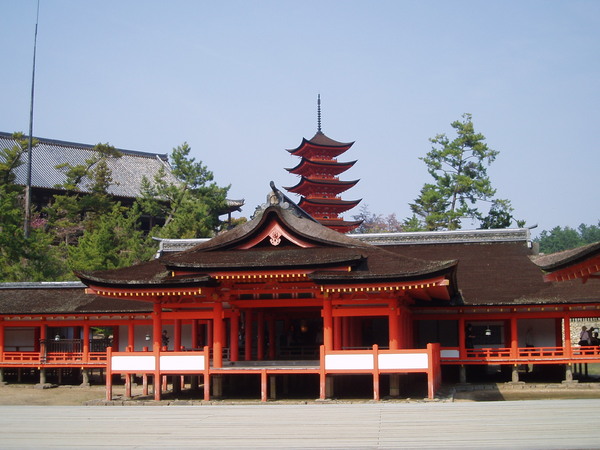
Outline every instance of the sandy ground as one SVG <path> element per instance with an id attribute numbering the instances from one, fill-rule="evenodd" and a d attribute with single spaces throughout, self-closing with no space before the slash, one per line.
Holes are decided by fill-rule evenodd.
<path id="1" fill-rule="evenodd" d="M 90 404 L 101 404 L 105 398 L 105 387 L 101 385 L 95 385 L 87 387 L 73 386 L 68 385 L 42 389 L 38 386 L 30 384 L 8 384 L 0 387 L 0 405 L 66 406 L 72 406 Z M 473 390 L 463 391 L 458 390 L 445 401 L 464 402 L 493 401 L 508 401 L 554 399 L 600 399 L 600 386 L 594 382 L 595 386 L 587 385 L 581 385 L 570 388 L 554 388 L 547 386 L 527 386 L 521 389 L 488 386 L 484 389 L 474 386 Z M 141 386 L 134 386 L 132 392 L 136 399 L 144 402 L 152 401 L 152 396 L 142 397 Z M 113 400 L 124 399 L 125 388 L 121 385 L 114 385 L 113 390 Z M 164 399 L 165 403 L 175 400 L 170 394 L 165 394 Z M 201 394 L 193 397 L 200 402 Z M 180 394 L 181 400 L 186 398 L 186 394 Z M 412 399 L 417 402 L 423 399 Z M 243 404 L 249 400 L 242 400 Z"/>
<path id="2" fill-rule="evenodd" d="M 82 387 L 76 386 L 62 386 L 46 389 L 42 389 L 30 384 L 9 384 L 4 386 L 0 386 L 0 405 L 24 405 L 47 406 L 69 406 L 82 405 L 89 401 L 103 399 L 105 398 L 105 386 L 99 386 Z M 116 386 L 113 391 L 115 395 L 120 395 L 124 393 L 124 388 L 120 386 Z"/>

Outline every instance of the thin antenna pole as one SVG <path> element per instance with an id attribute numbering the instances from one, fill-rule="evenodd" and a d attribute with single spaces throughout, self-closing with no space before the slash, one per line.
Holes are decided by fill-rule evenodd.
<path id="1" fill-rule="evenodd" d="M 25 193 L 25 207 L 24 230 L 24 234 L 25 238 L 29 238 L 30 233 L 31 211 L 31 195 L 32 161 L 33 122 L 34 100 L 35 75 L 36 57 L 37 37 L 39 17 L 39 0 L 37 2 L 37 9 L 35 29 L 33 53 L 32 76 L 31 89 L 30 108 L 29 125 L 27 169 L 27 177 Z"/>

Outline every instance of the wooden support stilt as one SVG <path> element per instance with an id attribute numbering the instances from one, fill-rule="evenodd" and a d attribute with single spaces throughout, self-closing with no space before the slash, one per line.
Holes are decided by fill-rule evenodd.
<path id="1" fill-rule="evenodd" d="M 126 374 L 125 375 L 125 397 L 129 399 L 133 398 L 132 397 L 132 392 L 131 379 L 132 375 L 128 373 Z"/>
<path id="2" fill-rule="evenodd" d="M 265 369 L 262 369 L 260 374 L 261 380 L 261 399 L 262 403 L 267 401 L 268 389 L 267 378 L 267 373 Z"/>

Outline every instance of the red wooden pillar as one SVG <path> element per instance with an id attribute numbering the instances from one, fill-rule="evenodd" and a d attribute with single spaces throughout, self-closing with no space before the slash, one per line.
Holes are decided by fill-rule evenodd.
<path id="1" fill-rule="evenodd" d="M 518 354 L 518 325 L 516 316 L 512 316 L 510 319 L 510 332 L 511 354 L 511 358 L 517 358 Z"/>
<path id="2" fill-rule="evenodd" d="M 214 304 L 213 315 L 213 366 L 216 368 L 223 368 L 223 341 L 224 333 L 223 310 L 223 306 L 221 302 L 217 300 Z"/>
<path id="3" fill-rule="evenodd" d="M 3 361 L 4 359 L 5 336 L 4 318 L 0 316 L 0 361 Z"/>
<path id="4" fill-rule="evenodd" d="M 160 366 L 160 355 L 162 344 L 162 307 L 159 299 L 156 299 L 153 308 L 152 320 L 153 330 L 153 352 L 155 360 L 155 364 L 153 378 L 154 399 L 157 401 L 161 400 L 162 389 L 161 385 Z M 111 375 L 108 373 L 107 378 Z"/>
<path id="5" fill-rule="evenodd" d="M 82 328 L 83 353 L 82 358 L 85 363 L 89 362 L 90 335 L 90 327 L 87 321 L 87 319 Z"/>
<path id="6" fill-rule="evenodd" d="M 47 337 L 47 326 L 43 321 L 40 327 L 39 345 L 40 359 L 45 358 L 46 354 L 46 342 L 45 344 Z"/>
<path id="7" fill-rule="evenodd" d="M 373 374 L 372 372 L 373 380 L 373 398 L 376 402 L 380 400 L 380 385 L 379 362 L 379 348 L 376 344 L 372 346 L 373 356 Z"/>
<path id="8" fill-rule="evenodd" d="M 275 360 L 276 356 L 276 321 L 274 315 L 270 315 L 268 321 L 269 343 L 269 360 Z"/>
<path id="9" fill-rule="evenodd" d="M 464 317 L 459 317 L 458 322 L 459 356 L 461 360 L 467 357 L 466 350 L 466 322 Z"/>
<path id="10" fill-rule="evenodd" d="M 175 319 L 174 322 L 174 343 L 173 350 L 176 351 L 181 351 L 182 331 L 182 326 L 181 319 Z"/>
<path id="11" fill-rule="evenodd" d="M 333 350 L 333 325 L 332 308 L 332 304 L 330 299 L 327 295 L 323 300 L 323 308 L 322 312 L 323 320 L 323 344 L 326 351 Z"/>
<path id="12" fill-rule="evenodd" d="M 566 315 L 563 317 L 564 329 L 565 340 L 564 345 L 565 355 L 568 359 L 572 357 L 572 350 L 571 333 L 570 318 Z"/>
<path id="13" fill-rule="evenodd" d="M 112 348 L 108 346 L 107 351 L 106 376 L 106 400 L 111 402 L 112 398 L 112 391 L 113 393 L 112 384 Z"/>
<path id="14" fill-rule="evenodd" d="M 390 310 L 388 315 L 389 343 L 389 349 L 396 350 L 400 348 L 400 342 L 401 340 L 399 324 L 399 318 L 398 302 L 395 298 L 394 300 L 390 301 L 389 306 Z"/>
<path id="15" fill-rule="evenodd" d="M 153 326 L 153 350 L 160 350 L 162 346 L 162 321 L 161 317 L 162 313 L 162 308 L 159 300 L 156 300 L 153 306 L 152 324 Z"/>
<path id="16" fill-rule="evenodd" d="M 257 360 L 261 361 L 264 360 L 265 334 L 265 325 L 264 312 L 259 310 L 257 321 Z"/>
<path id="17" fill-rule="evenodd" d="M 233 311 L 230 321 L 230 361 L 239 361 L 239 311 Z"/>
<path id="18" fill-rule="evenodd" d="M 339 351 L 342 347 L 343 337 L 342 330 L 342 326 L 343 320 L 344 318 L 335 316 L 333 319 L 334 329 L 334 349 Z"/>
<path id="19" fill-rule="evenodd" d="M 252 357 L 252 327 L 253 323 L 252 316 L 252 309 L 245 309 L 245 321 L 244 338 L 245 344 L 244 357 L 245 361 L 251 361 Z"/>
<path id="20" fill-rule="evenodd" d="M 262 402 L 266 402 L 268 397 L 268 390 L 267 383 L 268 379 L 266 369 L 262 369 L 260 374 L 261 394 L 261 400 Z"/>

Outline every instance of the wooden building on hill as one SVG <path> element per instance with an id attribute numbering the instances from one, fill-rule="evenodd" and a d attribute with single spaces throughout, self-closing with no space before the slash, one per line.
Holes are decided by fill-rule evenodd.
<path id="1" fill-rule="evenodd" d="M 177 251 L 171 251 L 172 241 L 163 241 L 160 258 L 124 269 L 78 274 L 83 285 L 0 285 L 0 372 L 7 381 L 26 371 L 38 373 L 45 383 L 48 370 L 83 370 L 85 382 L 90 369 L 100 369 L 106 374 L 107 396 L 111 398 L 113 375 L 122 375 L 129 387 L 134 375 L 153 382 L 155 399 L 162 398 L 164 377 L 171 377 L 174 392 L 182 389 L 182 379 L 194 387 L 203 386 L 202 398 L 255 395 L 263 400 L 300 394 L 322 398 L 353 395 L 366 385 L 373 398 L 401 395 L 408 386 L 432 398 L 442 381 L 469 381 L 477 377 L 507 376 L 506 381 L 518 381 L 525 366 L 544 371 L 551 367 L 561 369 L 561 379 L 571 381 L 575 364 L 600 363 L 600 349 L 594 345 L 578 345 L 571 336 L 572 319 L 600 317 L 600 282 L 598 278 L 599 244 L 557 255 L 536 256 L 527 229 L 357 235 L 344 235 L 323 226 L 273 187 L 267 206 L 249 222 L 207 241 L 178 243 Z M 99 330 L 109 330 L 100 339 Z"/>
<path id="2" fill-rule="evenodd" d="M 93 145 L 70 142 L 40 137 L 36 137 L 37 144 L 32 151 L 32 171 L 31 175 L 32 203 L 36 210 L 40 211 L 50 203 L 54 195 L 63 195 L 68 192 L 62 187 L 66 180 L 65 171 L 56 167 L 64 164 L 77 165 L 87 165 L 86 161 L 94 159 L 96 151 Z M 163 168 L 165 182 L 177 183 L 178 181 L 172 173 L 167 154 L 161 154 L 121 149 L 117 149 L 122 156 L 107 158 L 107 165 L 110 170 L 113 181 L 108 188 L 108 194 L 125 206 L 130 207 L 141 194 L 142 178 L 152 179 Z M 0 149 L 9 149 L 18 144 L 11 133 L 0 132 Z M 16 184 L 25 186 L 27 182 L 27 163 L 15 168 Z M 221 213 L 230 215 L 233 211 L 240 211 L 245 201 L 227 199 L 227 208 Z M 90 193 L 90 180 L 84 177 L 77 187 L 77 192 L 85 195 Z M 156 222 L 160 223 L 162 218 L 144 217 L 144 228 L 149 229 Z"/>

